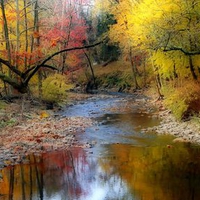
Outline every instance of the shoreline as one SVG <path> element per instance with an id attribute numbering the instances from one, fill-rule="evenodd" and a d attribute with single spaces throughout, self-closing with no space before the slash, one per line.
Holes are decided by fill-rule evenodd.
<path id="1" fill-rule="evenodd" d="M 12 127 L 8 127 L 4 128 L 0 135 L 0 169 L 10 166 L 23 163 L 23 164 L 28 163 L 27 156 L 31 154 L 39 155 L 43 153 L 54 151 L 66 150 L 72 147 L 79 147 L 86 148 L 91 146 L 88 144 L 80 144 L 76 139 L 76 134 L 84 132 L 87 127 L 92 126 L 93 123 L 91 119 L 87 118 L 87 119 L 79 117 L 61 118 L 57 118 L 51 117 L 44 120 L 36 119 L 27 121 L 23 124 L 17 125 Z"/>
<path id="2" fill-rule="evenodd" d="M 171 135 L 175 136 L 175 140 L 174 138 L 173 142 L 179 142 L 192 143 L 198 145 L 200 145 L 200 126 L 198 126 L 198 124 L 190 120 L 186 121 L 177 121 L 171 112 L 172 111 L 165 109 L 162 103 L 163 102 L 155 103 L 155 101 L 152 101 L 151 104 L 157 108 L 158 110 L 157 114 L 159 119 L 161 120 L 160 124 L 158 126 L 150 127 L 143 131 L 147 132 L 152 131 L 159 135 Z M 160 108 L 162 109 L 159 110 L 159 107 Z"/>
<path id="3" fill-rule="evenodd" d="M 1 132 L 0 137 L 0 169 L 5 167 L 27 162 L 26 157 L 31 154 L 41 154 L 47 152 L 65 150 L 72 147 L 91 148 L 90 143 L 82 144 L 76 139 L 76 133 L 84 133 L 86 128 L 95 124 L 92 118 L 80 117 L 69 117 L 55 116 L 55 111 L 48 115 L 43 114 L 35 115 L 35 110 L 32 110 L 32 118 L 21 122 L 17 124 L 0 129 Z M 154 132 L 155 134 L 162 135 L 167 134 L 175 136 L 174 142 L 188 142 L 200 145 L 200 127 L 199 127 L 190 121 L 186 122 L 178 122 L 167 109 L 162 106 L 162 101 L 156 101 L 148 96 L 138 93 L 132 103 L 129 107 L 123 106 L 116 108 L 120 111 L 128 109 L 136 110 L 139 112 L 145 112 L 161 120 L 160 124 L 156 126 L 141 130 L 145 132 Z M 69 100 L 68 107 L 81 101 L 85 101 L 89 98 L 97 98 L 97 96 L 91 95 L 85 95 L 73 94 L 71 97 L 71 104 Z M 99 95 L 98 98 L 106 98 L 108 95 Z M 125 103 L 127 100 L 125 97 L 124 99 Z"/>

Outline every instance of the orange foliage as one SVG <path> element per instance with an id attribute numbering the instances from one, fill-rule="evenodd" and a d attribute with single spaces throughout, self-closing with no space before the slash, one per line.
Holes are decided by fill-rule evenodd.
<path id="1" fill-rule="evenodd" d="M 40 36 L 39 32 L 35 31 L 33 33 L 33 37 L 35 38 L 39 38 Z"/>

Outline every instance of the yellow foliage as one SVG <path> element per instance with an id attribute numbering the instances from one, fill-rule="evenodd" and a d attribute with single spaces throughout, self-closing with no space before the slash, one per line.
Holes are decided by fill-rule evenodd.
<path id="1" fill-rule="evenodd" d="M 53 102 L 59 102 L 65 100 L 67 97 L 67 90 L 71 89 L 74 86 L 67 84 L 66 83 L 66 76 L 58 74 L 53 74 L 55 75 L 50 76 L 44 80 L 42 88 L 42 99 L 46 101 Z"/>
<path id="2" fill-rule="evenodd" d="M 147 51 L 152 55 L 152 61 L 164 78 L 173 77 L 174 72 L 174 68 L 179 78 L 191 77 L 191 73 L 189 67 L 189 56 L 178 50 L 163 51 L 175 47 L 188 51 L 194 50 L 200 46 L 199 34 L 200 28 L 199 18 L 200 12 L 200 2 L 198 1 L 167 0 L 163 1 L 147 0 L 140 1 L 126 0 L 122 0 L 118 1 L 110 0 L 103 1 L 99 0 L 97 4 L 101 9 L 114 15 L 117 23 L 111 26 L 110 27 L 109 36 L 111 41 L 119 44 L 123 52 L 127 53 L 130 47 L 136 49 Z M 192 58 L 195 69 L 200 66 L 199 56 L 195 56 Z"/>
<path id="3" fill-rule="evenodd" d="M 16 29 L 17 23 L 19 23 L 20 35 L 20 49 L 21 51 L 25 50 L 25 36 L 26 32 L 24 30 L 24 22 L 25 18 L 24 13 L 24 4 L 23 0 L 19 0 L 19 10 L 13 9 L 16 7 L 14 1 L 9 2 L 9 4 L 6 4 L 5 10 L 6 14 L 6 16 L 10 32 L 9 33 L 10 38 L 9 38 L 12 44 L 13 49 L 17 48 L 16 47 L 17 42 Z M 27 24 L 29 25 L 34 23 L 33 18 L 32 11 L 31 13 L 31 8 L 30 6 L 26 8 L 27 10 L 27 20 L 28 18 Z M 3 34 L 1 34 L 0 38 L 2 42 L 0 48 L 0 50 L 5 50 L 5 40 Z M 28 29 L 27 32 L 30 39 L 33 32 L 32 29 Z M 0 32 L 3 32 L 3 26 L 0 26 Z M 2 24 L 2 14 L 0 10 L 1 22 Z M 17 19 L 17 12 L 20 18 L 21 19 Z"/>
<path id="4" fill-rule="evenodd" d="M 191 73 L 188 66 L 189 66 L 189 57 L 180 52 L 175 51 L 165 52 L 161 51 L 163 50 L 159 50 L 157 51 L 152 53 L 151 59 L 156 67 L 157 65 L 159 74 L 161 74 L 163 78 L 174 78 L 174 73 L 176 73 L 180 79 L 182 77 L 187 77 L 191 76 Z"/>
<path id="5" fill-rule="evenodd" d="M 186 81 L 184 82 L 182 87 L 179 87 L 175 88 L 169 84 L 166 86 L 165 87 L 163 90 L 164 95 L 167 97 L 164 102 L 165 102 L 165 105 L 171 109 L 176 118 L 180 120 L 181 119 L 187 115 L 200 112 L 200 107 L 199 103 L 200 99 L 200 84 L 191 80 L 190 81 Z"/>

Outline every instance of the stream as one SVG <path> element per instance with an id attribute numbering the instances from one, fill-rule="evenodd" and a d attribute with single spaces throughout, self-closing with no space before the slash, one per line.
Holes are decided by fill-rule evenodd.
<path id="1" fill-rule="evenodd" d="M 59 114 L 65 117 L 80 116 L 94 119 L 95 123 L 92 127 L 87 128 L 85 132 L 78 133 L 76 137 L 81 143 L 88 144 L 89 148 L 72 148 L 66 151 L 57 151 L 43 154 L 42 156 L 34 155 L 29 156 L 30 164 L 22 164 L 3 169 L 0 175 L 0 183 L 4 176 L 4 187 L 0 187 L 0 200 L 29 200 L 27 199 L 36 200 L 200 200 L 200 147 L 187 143 L 173 143 L 174 136 L 166 135 L 159 136 L 154 133 L 145 133 L 142 129 L 154 126 L 159 124 L 159 120 L 155 115 L 153 110 L 147 111 L 140 106 L 145 106 L 147 100 L 142 97 L 136 97 L 132 95 L 110 95 L 103 98 L 96 96 L 67 107 L 64 111 Z M 13 193 L 9 194 L 8 188 L 12 188 Z"/>

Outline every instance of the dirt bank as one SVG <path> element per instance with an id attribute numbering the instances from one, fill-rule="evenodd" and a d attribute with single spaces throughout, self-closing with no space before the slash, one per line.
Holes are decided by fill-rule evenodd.
<path id="1" fill-rule="evenodd" d="M 144 130 L 145 132 L 152 131 L 160 135 L 163 134 L 170 134 L 176 137 L 176 139 L 174 139 L 174 142 L 188 142 L 196 144 L 200 144 L 200 124 L 192 120 L 184 121 L 180 121 L 176 120 L 172 113 L 167 109 L 163 106 L 163 102 L 159 100 L 160 101 L 151 100 L 149 106 L 154 106 L 156 107 L 158 111 L 155 113 L 161 120 L 160 125 Z"/>

